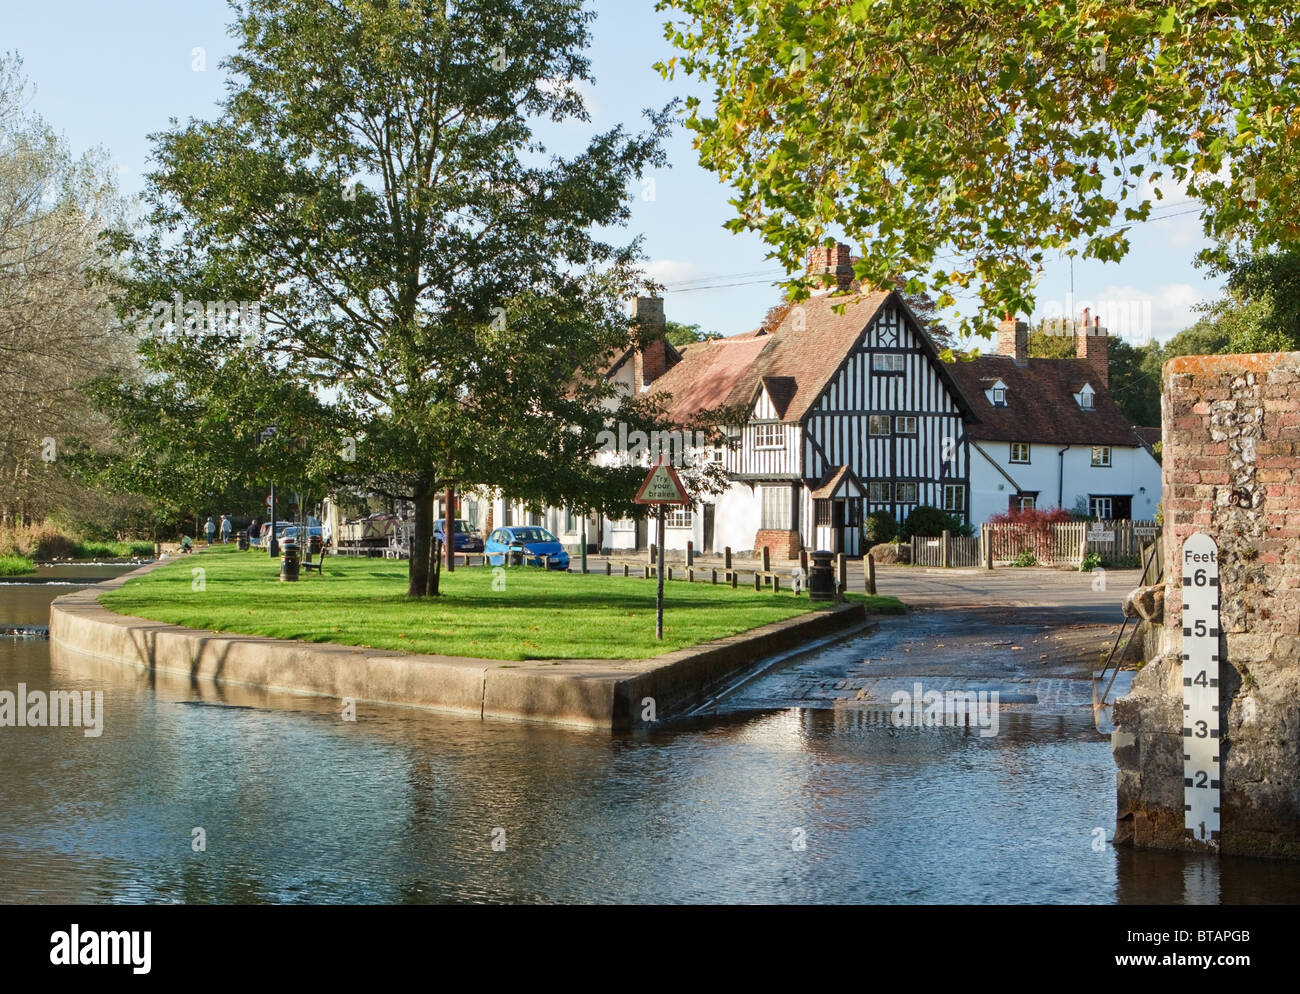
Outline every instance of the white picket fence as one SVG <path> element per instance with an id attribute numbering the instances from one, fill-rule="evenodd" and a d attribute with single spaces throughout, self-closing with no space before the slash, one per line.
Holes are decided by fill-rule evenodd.
<path id="1" fill-rule="evenodd" d="M 1010 564 L 1027 551 L 1042 565 L 1080 565 L 1085 556 L 1094 551 L 1110 562 L 1123 562 L 1140 555 L 1144 544 L 1154 541 L 1161 529 L 1154 521 L 1109 520 L 1059 523 L 1037 528 L 1017 523 L 990 523 L 981 527 L 981 541 L 990 544 L 993 565 Z"/>

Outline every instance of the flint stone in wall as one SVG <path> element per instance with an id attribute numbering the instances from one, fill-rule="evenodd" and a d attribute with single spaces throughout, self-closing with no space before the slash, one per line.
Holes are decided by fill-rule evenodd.
<path id="1" fill-rule="evenodd" d="M 1164 600 L 1164 584 L 1159 584 L 1137 588 L 1129 593 L 1123 603 L 1123 612 L 1125 617 L 1130 618 L 1136 617 L 1149 622 L 1158 623 L 1163 620 Z"/>

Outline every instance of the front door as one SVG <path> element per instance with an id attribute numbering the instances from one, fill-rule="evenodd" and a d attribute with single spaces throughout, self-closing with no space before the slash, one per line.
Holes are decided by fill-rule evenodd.
<path id="1" fill-rule="evenodd" d="M 833 548 L 827 550 L 838 554 L 844 552 L 845 508 L 845 501 L 841 499 L 834 499 L 831 505 L 831 527 L 833 538 Z"/>

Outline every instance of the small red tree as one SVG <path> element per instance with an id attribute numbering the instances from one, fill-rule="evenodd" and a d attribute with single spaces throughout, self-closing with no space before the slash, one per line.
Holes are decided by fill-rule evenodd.
<path id="1" fill-rule="evenodd" d="M 1015 550 L 1030 551 L 1038 562 L 1054 560 L 1053 525 L 1072 521 L 1070 514 L 1061 508 L 1042 509 L 1036 508 L 1026 508 L 997 514 L 990 517 L 989 524 L 1011 526 L 1005 529 L 1009 545 Z"/>

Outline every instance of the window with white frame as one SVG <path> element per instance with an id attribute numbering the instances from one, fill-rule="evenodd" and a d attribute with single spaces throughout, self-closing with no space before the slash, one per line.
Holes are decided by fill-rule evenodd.
<path id="1" fill-rule="evenodd" d="M 789 486 L 762 486 L 761 522 L 760 527 L 766 530 L 785 530 L 790 528 L 790 509 L 791 492 Z"/>
<path id="2" fill-rule="evenodd" d="M 785 437 L 784 426 L 779 423 L 760 423 L 755 425 L 755 448 L 760 449 L 779 449 L 784 448 Z"/>
<path id="3" fill-rule="evenodd" d="M 1007 391 L 1005 387 L 995 387 L 992 391 L 992 402 L 994 406 L 1002 407 L 1007 405 Z"/>
<path id="4" fill-rule="evenodd" d="M 943 488 L 943 510 L 958 513 L 965 511 L 965 487 L 961 485 L 945 484 Z"/>
<path id="5" fill-rule="evenodd" d="M 905 365 L 905 356 L 897 353 L 874 353 L 872 357 L 872 368 L 874 372 L 900 373 L 904 371 Z"/>
<path id="6" fill-rule="evenodd" d="M 1092 518 L 1107 520 L 1111 519 L 1113 512 L 1113 501 L 1111 497 L 1099 497 L 1089 496 L 1089 513 Z"/>
<path id="7" fill-rule="evenodd" d="M 612 530 L 616 532 L 628 532 L 635 531 L 636 524 L 635 519 L 631 518 L 616 519 L 612 523 Z"/>
<path id="8" fill-rule="evenodd" d="M 917 434 L 918 420 L 917 416 L 896 416 L 894 426 L 897 434 L 904 435 L 913 435 Z"/>
<path id="9" fill-rule="evenodd" d="M 891 484 L 887 482 L 872 481 L 868 485 L 868 503 L 887 503 L 891 502 Z"/>
<path id="10" fill-rule="evenodd" d="M 1111 448 L 1108 446 L 1092 446 L 1091 466 L 1096 467 L 1111 467 Z"/>
<path id="11" fill-rule="evenodd" d="M 869 431 L 871 436 L 888 436 L 891 432 L 891 417 L 888 415 L 871 415 L 869 418 Z"/>
<path id="12" fill-rule="evenodd" d="M 690 528 L 692 524 L 692 514 L 689 507 L 674 505 L 667 510 L 665 516 L 665 528 Z"/>
<path id="13" fill-rule="evenodd" d="M 896 502 L 902 504 L 913 504 L 917 503 L 917 483 L 898 483 L 895 488 L 896 492 Z"/>
<path id="14" fill-rule="evenodd" d="M 1024 463 L 1026 464 L 1030 462 L 1030 447 L 1029 443 L 1019 442 L 1010 443 L 1010 463 Z"/>
<path id="15" fill-rule="evenodd" d="M 1082 409 L 1089 410 L 1093 409 L 1094 390 L 1086 383 L 1077 396 L 1079 405 Z"/>

